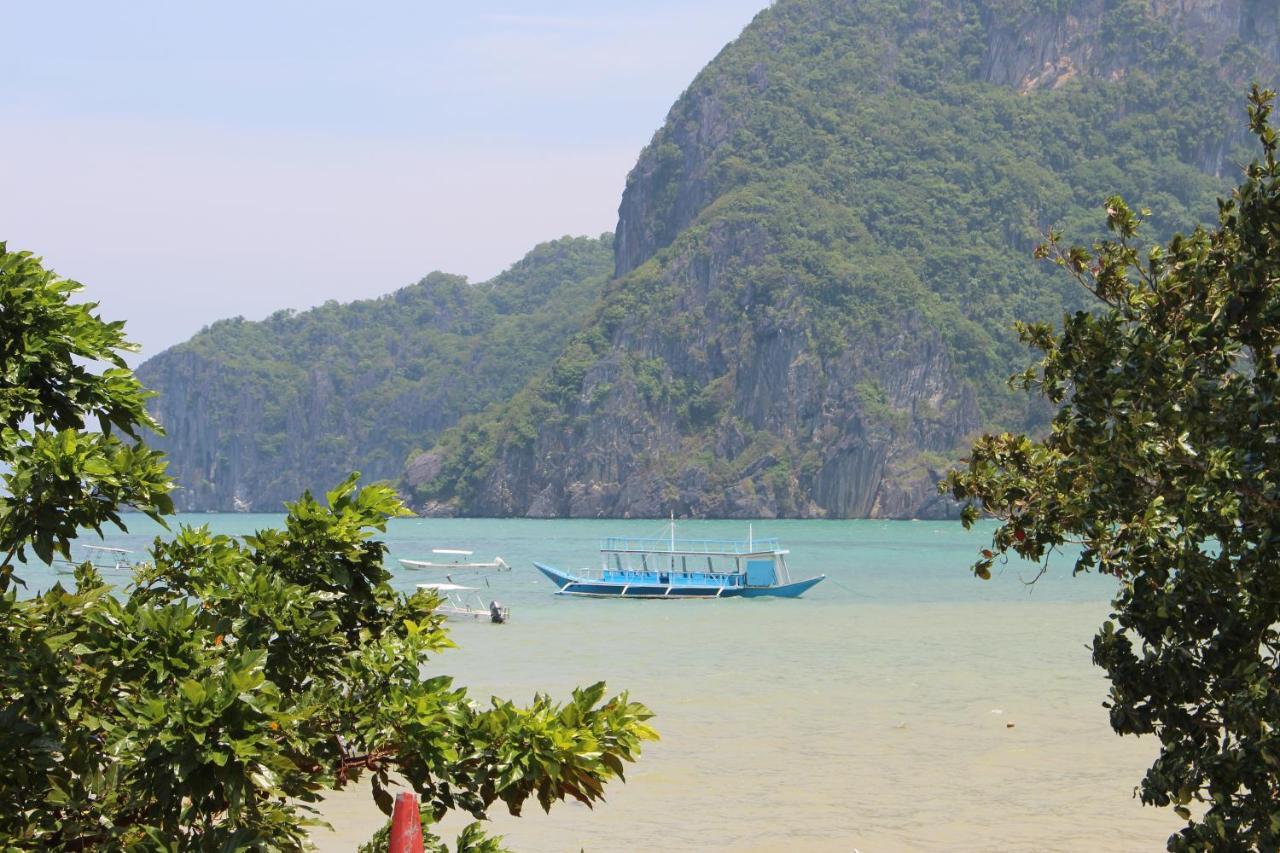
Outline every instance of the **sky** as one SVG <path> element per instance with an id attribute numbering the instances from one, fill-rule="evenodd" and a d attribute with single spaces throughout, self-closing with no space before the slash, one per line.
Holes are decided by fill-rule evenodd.
<path id="1" fill-rule="evenodd" d="M 612 231 L 626 174 L 670 107 L 694 76 L 769 0 L 645 0 L 534 2 L 330 2 L 311 0 L 199 3 L 0 0 L 6 43 L 0 54 L 0 242 L 43 256 L 48 267 L 83 283 L 106 319 L 123 319 L 144 360 L 221 317 L 261 318 L 276 310 L 387 294 L 437 269 L 484 281 L 548 238 Z"/>

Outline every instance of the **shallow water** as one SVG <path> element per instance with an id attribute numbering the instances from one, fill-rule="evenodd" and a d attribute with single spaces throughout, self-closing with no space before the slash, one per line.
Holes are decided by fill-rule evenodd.
<path id="1" fill-rule="evenodd" d="M 602 678 L 652 707 L 661 736 L 596 811 L 566 803 L 545 816 L 531 803 L 524 818 L 496 817 L 494 825 L 518 851 L 748 850 L 753 851 L 1020 850 L 1158 850 L 1179 822 L 1171 813 L 1141 807 L 1132 792 L 1158 744 L 1114 736 L 1107 725 L 1104 677 L 1090 665 L 1088 643 L 1107 612 L 1112 582 L 1092 576 L 1071 577 L 1066 558 L 1030 588 L 1034 567 L 1012 565 L 983 583 L 966 570 L 989 533 L 945 522 L 756 521 L 754 535 L 781 537 L 796 578 L 824 572 L 830 577 L 800 600 L 652 601 L 581 600 L 562 597 L 529 565 L 532 558 L 569 568 L 597 563 L 596 540 L 605 535 L 662 535 L 663 525 L 652 521 L 416 520 L 393 521 L 386 537 L 395 558 L 427 558 L 432 547 L 474 548 L 477 558 L 504 557 L 515 570 L 492 576 L 481 594 L 513 607 L 511 624 L 457 623 L 453 635 L 461 647 L 442 656 L 437 665 L 482 698 L 494 693 L 521 700 L 543 689 L 557 695 Z M 383 820 L 361 789 L 332 797 L 324 812 L 337 831 L 315 837 L 322 850 L 350 850 Z M 180 519 L 242 534 L 277 522 L 280 516 L 204 515 Z M 744 523 L 690 522 L 678 526 L 681 537 L 746 537 Z M 156 529 L 149 521 L 131 519 L 132 534 L 109 536 L 106 544 L 143 549 Z M 408 590 L 425 575 L 396 567 L 396 585 Z M 36 588 L 53 580 L 47 572 L 27 571 Z M 483 587 L 483 577 L 453 580 Z"/>

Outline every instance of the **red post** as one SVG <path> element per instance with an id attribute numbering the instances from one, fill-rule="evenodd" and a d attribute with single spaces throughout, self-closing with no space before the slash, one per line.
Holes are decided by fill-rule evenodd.
<path id="1" fill-rule="evenodd" d="M 424 848 L 418 799 L 414 792 L 405 791 L 399 793 L 396 797 L 391 824 L 389 853 L 423 853 Z"/>

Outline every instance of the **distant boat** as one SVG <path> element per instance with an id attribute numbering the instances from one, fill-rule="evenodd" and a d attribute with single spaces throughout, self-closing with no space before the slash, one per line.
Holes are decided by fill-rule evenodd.
<path id="1" fill-rule="evenodd" d="M 436 608 L 437 612 L 452 618 L 467 618 L 490 621 L 495 624 L 503 624 L 510 620 L 510 609 L 494 599 L 485 607 L 483 600 L 476 596 L 478 607 L 472 607 L 463 600 L 461 593 L 467 591 L 477 591 L 473 588 L 450 583 L 425 583 L 417 585 L 418 589 L 430 590 L 439 593 L 444 602 Z"/>
<path id="2" fill-rule="evenodd" d="M 447 558 L 440 560 L 427 561 L 404 559 L 400 559 L 399 563 L 405 568 L 419 570 L 443 570 L 450 571 L 491 569 L 492 570 L 510 570 L 509 565 L 500 557 L 496 557 L 490 562 L 474 562 L 464 559 L 473 555 L 473 551 L 453 549 L 433 549 L 431 553 Z"/>
<path id="3" fill-rule="evenodd" d="M 127 549 L 102 546 L 82 545 L 83 549 L 88 552 L 89 562 L 100 568 L 111 568 L 119 570 L 133 569 L 133 564 L 128 556 L 133 552 Z"/>
<path id="4" fill-rule="evenodd" d="M 133 552 L 128 549 L 89 545 L 78 546 L 86 552 L 84 559 L 77 561 L 73 560 L 57 559 L 53 561 L 54 569 L 57 574 L 71 575 L 77 565 L 87 562 L 91 564 L 96 568 L 106 570 L 130 571 L 134 568 L 129 556 Z"/>
<path id="5" fill-rule="evenodd" d="M 776 538 L 735 540 L 676 539 L 673 521 L 668 536 L 661 538 L 610 537 L 601 542 L 602 569 L 568 572 L 537 562 L 533 565 L 558 586 L 558 594 L 597 597 L 668 599 L 750 597 L 798 597 L 824 579 L 825 575 L 794 581 L 786 564 L 787 550 L 782 549 Z"/>

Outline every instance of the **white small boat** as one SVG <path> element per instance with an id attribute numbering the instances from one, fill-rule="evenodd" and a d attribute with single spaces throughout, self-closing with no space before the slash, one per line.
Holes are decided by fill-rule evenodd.
<path id="1" fill-rule="evenodd" d="M 444 559 L 427 561 L 404 559 L 400 559 L 399 563 L 407 569 L 424 570 L 444 570 L 448 571 L 471 570 L 510 570 L 509 565 L 500 557 L 495 557 L 491 562 L 474 562 L 467 559 L 472 556 L 474 552 L 469 550 L 449 549 L 433 549 L 432 554 L 439 555 Z"/>
<path id="2" fill-rule="evenodd" d="M 75 567 L 86 562 L 101 570 L 129 571 L 134 568 L 129 556 L 133 552 L 128 549 L 89 545 L 78 545 L 86 554 L 82 560 L 66 559 L 54 559 L 52 563 L 57 574 L 68 575 L 73 574 Z"/>
<path id="3" fill-rule="evenodd" d="M 132 552 L 128 549 L 89 545 L 80 546 L 88 553 L 88 560 L 100 568 L 111 568 L 119 570 L 133 569 L 133 565 L 129 557 Z"/>
<path id="4" fill-rule="evenodd" d="M 487 607 L 477 594 L 476 598 L 478 606 L 472 607 L 463 600 L 461 592 L 474 592 L 477 588 L 448 583 L 425 583 L 417 585 L 418 589 L 434 591 L 441 596 L 443 603 L 437 607 L 437 612 L 452 618 L 468 618 L 478 620 L 486 620 L 495 624 L 502 624 L 510 620 L 510 609 L 494 599 Z"/>

